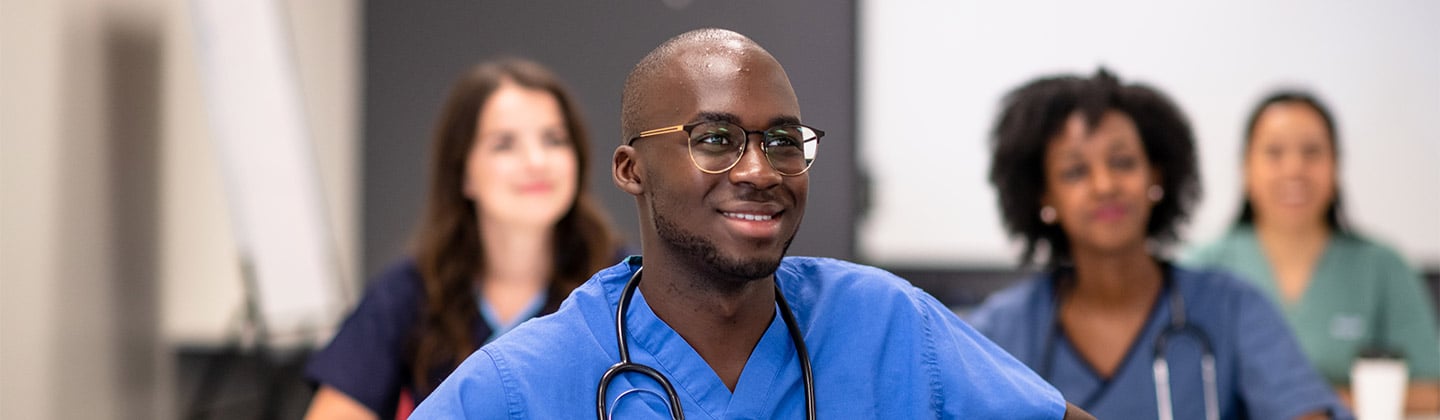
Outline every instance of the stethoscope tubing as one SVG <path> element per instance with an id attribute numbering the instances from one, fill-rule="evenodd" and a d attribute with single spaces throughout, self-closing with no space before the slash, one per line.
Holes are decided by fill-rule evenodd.
<path id="1" fill-rule="evenodd" d="M 1167 345 L 1175 337 L 1183 335 L 1188 336 L 1195 340 L 1201 349 L 1201 366 L 1206 420 L 1219 420 L 1218 394 L 1214 355 L 1210 338 L 1204 331 L 1189 323 L 1185 313 L 1185 304 L 1177 286 L 1172 283 L 1170 287 L 1171 313 L 1170 325 L 1158 334 L 1154 346 L 1154 360 L 1152 366 L 1152 372 L 1156 388 L 1157 408 L 1159 420 L 1173 420 L 1173 402 L 1171 395 L 1169 364 L 1165 352 Z"/>
<path id="2" fill-rule="evenodd" d="M 685 418 L 676 390 L 667 378 L 657 370 L 645 365 L 633 363 L 630 356 L 625 325 L 626 314 L 634 293 L 639 283 L 641 266 L 626 284 L 622 292 L 622 297 L 618 304 L 616 320 L 616 331 L 620 361 L 610 367 L 602 376 L 597 389 L 597 419 L 602 420 L 606 419 L 608 415 L 606 393 L 611 381 L 620 374 L 627 372 L 635 372 L 646 376 L 661 384 L 665 391 L 672 418 L 681 420 Z"/>
<path id="3" fill-rule="evenodd" d="M 632 362 L 628 346 L 625 322 L 629 305 L 638 286 L 643 266 L 632 275 L 623 288 L 616 315 L 616 332 L 620 361 L 613 365 L 603 374 L 598 386 L 596 398 L 597 419 L 602 420 L 609 418 L 609 414 L 606 393 L 611 381 L 622 373 L 631 372 L 642 374 L 661 384 L 665 391 L 668 405 L 672 418 L 681 420 L 685 418 L 678 394 L 670 381 L 660 372 L 652 367 Z M 807 419 L 816 419 L 816 411 L 813 375 L 806 346 L 796 320 L 777 283 L 775 292 L 776 299 L 783 320 L 794 343 L 801 367 L 806 403 Z"/>

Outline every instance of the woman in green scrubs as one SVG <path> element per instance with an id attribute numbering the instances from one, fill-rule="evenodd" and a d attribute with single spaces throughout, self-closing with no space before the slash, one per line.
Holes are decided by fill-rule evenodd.
<path id="1" fill-rule="evenodd" d="M 1227 268 L 1253 282 L 1282 307 L 1288 321 L 1315 367 L 1349 400 L 1350 368 L 1360 351 L 1371 348 L 1398 351 L 1405 357 L 1411 375 L 1406 410 L 1412 413 L 1440 412 L 1440 349 L 1434 309 L 1418 274 L 1393 250 L 1350 231 L 1342 223 L 1337 182 L 1338 146 L 1334 121 L 1322 103 L 1306 92 L 1278 92 L 1263 100 L 1250 116 L 1244 154 L 1245 200 L 1235 226 L 1219 240 L 1196 251 L 1189 260 L 1196 265 Z"/>

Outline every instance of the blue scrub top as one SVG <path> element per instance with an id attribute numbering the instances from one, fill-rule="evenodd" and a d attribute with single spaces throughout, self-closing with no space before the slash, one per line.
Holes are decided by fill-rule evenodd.
<path id="1" fill-rule="evenodd" d="M 1257 290 L 1228 274 L 1217 271 L 1198 271 L 1169 267 L 1171 281 L 1161 293 L 1139 337 L 1131 345 L 1122 364 L 1110 379 L 1102 378 L 1056 328 L 1054 280 L 1044 273 L 992 296 L 968 318 L 975 327 L 1048 380 L 1071 402 L 1102 419 L 1150 419 L 1158 416 L 1153 368 L 1158 334 L 1171 323 L 1170 287 L 1179 289 L 1187 322 L 1207 335 L 1214 352 L 1221 418 L 1289 419 L 1306 413 L 1330 410 L 1338 419 L 1351 417 L 1316 371 L 1310 366 L 1280 314 Z M 1181 335 L 1171 337 L 1164 354 L 1169 364 L 1171 393 L 1176 418 L 1204 418 L 1203 383 L 1201 372 L 1201 348 L 1193 336 Z"/>
<path id="2" fill-rule="evenodd" d="M 820 418 L 958 418 L 1061 419 L 1065 407 L 1059 393 L 1023 365 L 968 326 L 935 299 L 901 279 L 879 269 L 834 260 L 792 257 L 784 259 L 775 276 L 795 315 L 811 356 Z M 597 274 L 572 294 L 555 314 L 527 322 L 471 355 L 413 414 L 416 419 L 445 418 L 593 418 L 597 384 L 605 370 L 618 361 L 614 315 L 623 285 L 640 266 L 640 258 L 632 258 Z M 627 314 L 632 360 L 660 370 L 675 386 L 686 415 L 691 418 L 804 418 L 804 397 L 799 362 L 785 324 L 778 313 L 750 356 L 733 393 L 684 339 L 651 312 L 642 295 L 637 293 Z M 669 418 L 662 388 L 640 374 L 624 374 L 613 381 L 607 393 L 616 418 Z"/>

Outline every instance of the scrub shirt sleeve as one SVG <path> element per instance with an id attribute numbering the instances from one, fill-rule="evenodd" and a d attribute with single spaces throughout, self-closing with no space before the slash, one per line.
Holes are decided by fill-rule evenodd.
<path id="1" fill-rule="evenodd" d="M 1232 312 L 1236 317 L 1229 323 L 1236 336 L 1236 347 L 1229 350 L 1237 361 L 1238 389 L 1250 418 L 1287 419 L 1314 412 L 1329 412 L 1336 418 L 1349 418 L 1349 413 L 1340 404 L 1333 392 L 1304 355 L 1296 339 L 1276 308 L 1256 290 L 1247 287 L 1235 289 L 1238 296 L 1233 300 L 1236 306 Z"/>
<path id="2" fill-rule="evenodd" d="M 1224 239 L 1213 243 L 1193 248 L 1181 254 L 1179 259 L 1180 265 L 1188 267 L 1204 267 L 1218 265 L 1222 247 L 1225 243 Z"/>
<path id="3" fill-rule="evenodd" d="M 915 289 L 914 296 L 923 313 L 925 324 L 921 332 L 927 336 L 925 356 L 933 379 L 932 388 L 936 396 L 935 407 L 944 413 L 939 417 L 953 418 L 1061 419 L 1067 406 L 1061 394 L 1031 370 L 967 324 L 930 295 Z"/>
<path id="4" fill-rule="evenodd" d="M 1385 303 L 1378 309 L 1383 312 L 1384 329 L 1388 345 L 1399 349 L 1407 360 L 1411 378 L 1431 381 L 1440 379 L 1440 340 L 1437 336 L 1435 310 L 1426 296 L 1431 296 L 1422 284 L 1419 274 L 1414 271 L 1394 252 L 1386 252 L 1379 260 L 1381 273 L 1378 280 L 1382 282 Z"/>
<path id="5" fill-rule="evenodd" d="M 506 392 L 505 380 L 491 355 L 482 349 L 471 355 L 424 400 L 411 415 L 410 419 L 476 419 L 525 418 L 526 414 L 523 408 L 523 401 L 519 401 L 518 396 Z"/>
<path id="6" fill-rule="evenodd" d="M 361 301 L 344 322 L 334 338 L 324 349 L 312 355 L 307 363 L 305 374 L 310 381 L 336 389 L 360 403 L 381 417 L 391 416 L 395 412 L 402 384 L 408 383 L 402 350 L 406 336 L 418 315 L 418 280 L 409 277 L 413 272 L 413 265 L 398 264 L 389 269 L 368 287 Z"/>

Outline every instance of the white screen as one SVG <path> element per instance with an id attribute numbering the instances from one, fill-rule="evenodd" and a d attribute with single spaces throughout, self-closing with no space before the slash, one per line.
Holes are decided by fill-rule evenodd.
<path id="1" fill-rule="evenodd" d="M 274 339 L 328 338 L 328 331 L 346 306 L 325 214 L 313 147 L 304 120 L 289 39 L 274 1 L 193 0 L 201 73 L 213 135 L 219 150 L 230 212 L 239 244 L 240 258 L 249 263 L 252 290 L 246 290 Z M 307 337 L 292 336 L 307 331 Z"/>
<path id="2" fill-rule="evenodd" d="M 1249 110 L 1272 87 L 1308 87 L 1326 101 L 1338 122 L 1341 144 L 1341 189 L 1350 221 L 1360 232 L 1395 247 L 1414 264 L 1440 266 L 1440 1 L 1218 1 L 1200 2 L 1090 1 L 942 2 L 910 0 L 864 0 L 860 12 L 860 160 L 873 177 L 873 206 L 860 231 L 859 254 L 869 262 L 887 265 L 958 265 L 1013 266 L 1018 248 L 1002 231 L 993 189 L 987 182 L 989 159 L 988 139 L 1002 94 L 1035 77 L 1063 72 L 1090 75 L 1102 63 L 1127 82 L 1144 82 L 1164 91 L 1184 109 L 1197 136 L 1205 194 L 1184 236 L 1193 244 L 1217 238 L 1234 219 L 1239 204 L 1241 131 Z"/>

